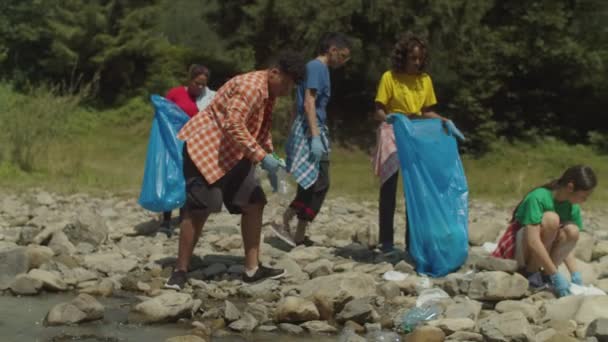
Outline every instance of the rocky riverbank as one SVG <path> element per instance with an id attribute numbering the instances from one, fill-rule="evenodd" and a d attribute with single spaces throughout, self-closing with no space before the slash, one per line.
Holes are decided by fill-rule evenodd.
<path id="1" fill-rule="evenodd" d="M 149 324 L 180 321 L 191 324 L 190 336 L 171 341 L 199 341 L 232 334 L 247 336 L 256 332 L 274 332 L 288 334 L 337 335 L 344 341 L 372 341 L 377 331 L 396 331 L 406 341 L 545 341 L 608 340 L 608 296 L 573 296 L 557 299 L 548 291 L 531 293 L 526 279 L 515 273 L 515 262 L 491 258 L 482 244 L 495 241 L 506 227 L 510 212 L 488 203 L 472 202 L 470 210 L 470 257 L 462 269 L 441 279 L 427 279 L 416 274 L 411 264 L 399 256 L 386 257 L 371 248 L 377 241 L 377 203 L 354 202 L 343 198 L 330 199 L 310 231 L 314 246 L 289 249 L 264 229 L 263 262 L 287 269 L 288 276 L 280 280 L 269 280 L 252 285 L 241 283 L 242 245 L 239 229 L 239 217 L 223 213 L 211 217 L 196 249 L 188 287 L 180 293 L 161 289 L 177 254 L 177 234 L 169 239 L 164 234 L 154 234 L 158 226 L 156 216 L 141 209 L 135 201 L 110 196 L 98 197 L 82 194 L 64 196 L 40 191 L 32 191 L 24 194 L 4 193 L 0 202 L 0 289 L 5 296 L 36 295 L 45 292 L 70 292 L 75 299 L 52 307 L 44 320 L 47 325 L 82 324 L 104 318 L 104 308 L 96 298 L 129 295 L 139 300 L 130 306 L 129 322 Z M 581 234 L 576 253 L 585 283 L 608 292 L 608 211 L 585 212 L 586 232 Z M 402 328 L 402 317 L 432 293 L 439 293 L 437 317 L 406 335 Z M 264 220 L 279 217 L 284 207 L 279 197 L 270 197 Z M 404 217 L 402 208 L 396 218 L 396 241 L 404 241 Z M 386 280 L 383 276 L 389 271 L 397 271 L 402 280 Z"/>

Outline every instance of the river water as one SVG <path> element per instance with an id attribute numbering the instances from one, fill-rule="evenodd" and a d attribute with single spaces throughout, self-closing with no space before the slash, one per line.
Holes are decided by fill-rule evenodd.
<path id="1" fill-rule="evenodd" d="M 75 298 L 73 294 L 45 294 L 35 297 L 26 297 L 0 296 L 0 342 L 62 342 L 66 341 L 105 342 L 139 341 L 154 342 L 158 341 L 163 342 L 168 338 L 187 334 L 191 329 L 191 325 L 174 323 L 168 324 L 142 325 L 127 324 L 127 316 L 133 300 L 129 298 L 97 298 L 105 307 L 105 315 L 103 320 L 72 326 L 47 327 L 43 325 L 44 318 L 51 307 L 59 303 L 69 301 Z M 213 338 L 212 342 L 239 342 L 244 341 L 267 342 L 312 342 L 322 342 L 337 341 L 335 336 L 320 337 L 316 336 L 312 337 L 308 336 L 298 337 L 279 334 L 254 334 L 246 337 L 236 336 Z"/>

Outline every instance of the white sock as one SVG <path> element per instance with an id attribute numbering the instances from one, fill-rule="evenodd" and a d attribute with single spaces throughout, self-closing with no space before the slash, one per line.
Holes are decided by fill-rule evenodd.
<path id="1" fill-rule="evenodd" d="M 254 276 L 258 269 L 258 267 L 253 268 L 255 269 L 249 270 L 245 270 L 246 275 L 249 277 L 250 277 Z"/>

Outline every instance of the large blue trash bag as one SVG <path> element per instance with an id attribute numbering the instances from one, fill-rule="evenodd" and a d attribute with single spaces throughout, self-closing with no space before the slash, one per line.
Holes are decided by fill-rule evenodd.
<path id="1" fill-rule="evenodd" d="M 177 138 L 177 134 L 190 118 L 179 107 L 172 102 L 158 95 L 152 95 L 151 100 L 155 109 L 155 114 L 150 134 L 144 173 L 139 203 L 145 209 L 156 212 L 170 211 L 181 207 L 185 200 L 185 182 L 183 174 L 183 162 L 182 151 L 184 143 Z"/>
<path id="2" fill-rule="evenodd" d="M 398 115 L 393 123 L 400 163 L 402 170 L 407 212 L 410 247 L 409 251 L 416 264 L 416 272 L 435 277 L 440 277 L 458 269 L 466 261 L 468 252 L 468 187 L 463 167 L 460 158 L 455 137 L 465 138 L 451 122 L 446 122 L 445 130 L 440 119 L 410 120 L 405 115 Z"/>

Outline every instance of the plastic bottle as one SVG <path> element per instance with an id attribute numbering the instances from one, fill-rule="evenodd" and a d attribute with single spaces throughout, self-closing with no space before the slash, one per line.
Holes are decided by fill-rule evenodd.
<path id="1" fill-rule="evenodd" d="M 290 188 L 289 182 L 288 182 L 287 178 L 286 165 L 285 161 L 281 158 L 275 153 L 273 153 L 273 157 L 279 161 L 280 166 L 276 173 L 276 192 L 280 195 L 284 196 L 289 194 Z"/>
<path id="2" fill-rule="evenodd" d="M 443 311 L 443 309 L 440 304 L 436 303 L 431 303 L 420 307 L 416 307 L 410 310 L 404 314 L 402 319 L 401 326 L 404 332 L 411 332 L 419 325 L 423 322 L 426 321 L 437 319 Z"/>
<path id="3" fill-rule="evenodd" d="M 389 331 L 374 331 L 367 334 L 366 335 L 366 340 L 369 342 L 401 342 L 401 338 L 400 337 L 397 333 Z"/>

